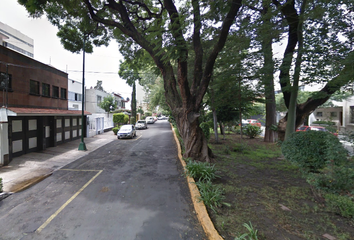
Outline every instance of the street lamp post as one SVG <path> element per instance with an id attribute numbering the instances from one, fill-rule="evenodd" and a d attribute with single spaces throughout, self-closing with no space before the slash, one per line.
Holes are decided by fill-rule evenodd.
<path id="1" fill-rule="evenodd" d="M 85 96 L 84 98 L 85 92 L 85 40 L 86 36 L 84 36 L 83 45 L 83 69 L 82 86 L 82 105 L 81 128 L 81 141 L 79 145 L 78 150 L 81 150 L 86 151 L 87 149 L 84 140 L 84 126 L 86 126 L 86 124 L 84 124 L 84 102 Z"/>

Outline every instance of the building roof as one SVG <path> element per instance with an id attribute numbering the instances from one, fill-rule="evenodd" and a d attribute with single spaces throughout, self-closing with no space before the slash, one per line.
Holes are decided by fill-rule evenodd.
<path id="1" fill-rule="evenodd" d="M 8 116 L 81 116 L 83 111 L 79 110 L 67 110 L 55 109 L 35 108 L 27 108 L 9 107 L 8 110 Z M 87 111 L 84 111 L 84 115 L 91 115 L 91 113 Z"/>

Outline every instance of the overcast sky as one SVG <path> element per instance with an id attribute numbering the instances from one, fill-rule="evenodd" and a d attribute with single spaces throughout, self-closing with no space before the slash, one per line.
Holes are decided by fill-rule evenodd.
<path id="1" fill-rule="evenodd" d="M 64 49 L 60 42 L 60 39 L 56 36 L 57 28 L 50 24 L 45 17 L 38 19 L 33 19 L 27 16 L 29 15 L 23 6 L 19 5 L 16 0 L 0 0 L 0 22 L 4 23 L 26 35 L 34 40 L 34 59 L 43 63 L 52 65 L 52 66 L 69 74 L 69 78 L 82 82 L 82 72 L 83 60 L 82 53 L 78 54 L 74 54 Z M 89 88 L 96 85 L 97 80 L 102 80 L 104 89 L 108 92 L 112 92 L 121 93 L 124 98 L 131 97 L 131 88 L 125 82 L 125 80 L 120 79 L 117 73 L 119 68 L 119 60 L 123 60 L 119 52 L 117 43 L 113 40 L 108 47 L 94 48 L 93 54 L 85 54 L 85 86 Z"/>

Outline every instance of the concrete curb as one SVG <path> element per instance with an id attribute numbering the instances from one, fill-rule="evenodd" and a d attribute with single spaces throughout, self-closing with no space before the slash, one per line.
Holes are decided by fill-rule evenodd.
<path id="1" fill-rule="evenodd" d="M 187 175 L 187 180 L 191 196 L 195 211 L 196 211 L 198 219 L 202 226 L 209 240 L 223 240 L 223 238 L 219 235 L 212 222 L 207 212 L 207 210 L 204 204 L 200 199 L 200 193 L 195 183 L 194 179 L 188 176 Z M 184 169 L 186 165 L 186 164 L 182 157 L 181 151 L 181 147 L 178 139 L 173 128 L 172 124 L 171 123 L 171 127 L 177 147 L 178 153 L 178 157 L 183 167 Z"/>

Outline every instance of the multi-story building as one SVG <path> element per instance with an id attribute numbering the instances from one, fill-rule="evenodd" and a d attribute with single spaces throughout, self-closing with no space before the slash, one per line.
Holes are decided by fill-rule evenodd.
<path id="1" fill-rule="evenodd" d="M 7 48 L 0 46 L 0 73 L 1 78 L 0 87 L 1 92 L 0 97 L 1 108 L 0 121 L 0 164 L 6 164 L 14 157 L 34 151 L 39 151 L 52 146 L 79 138 L 82 134 L 85 136 L 85 131 L 82 133 L 81 128 L 82 122 L 86 123 L 86 118 L 82 121 L 81 117 L 82 111 L 72 111 L 68 110 L 68 74 L 48 65 L 47 65 Z M 90 114 L 85 111 L 85 115 Z M 8 75 L 8 81 L 5 79 Z"/>
<path id="2" fill-rule="evenodd" d="M 82 84 L 81 82 L 70 79 L 68 81 L 68 109 L 71 110 L 82 110 Z"/>
<path id="3" fill-rule="evenodd" d="M 29 37 L 23 34 L 17 30 L 12 28 L 4 23 L 0 22 L 0 45 L 13 50 L 20 53 L 32 58 L 34 57 L 34 40 Z"/>

